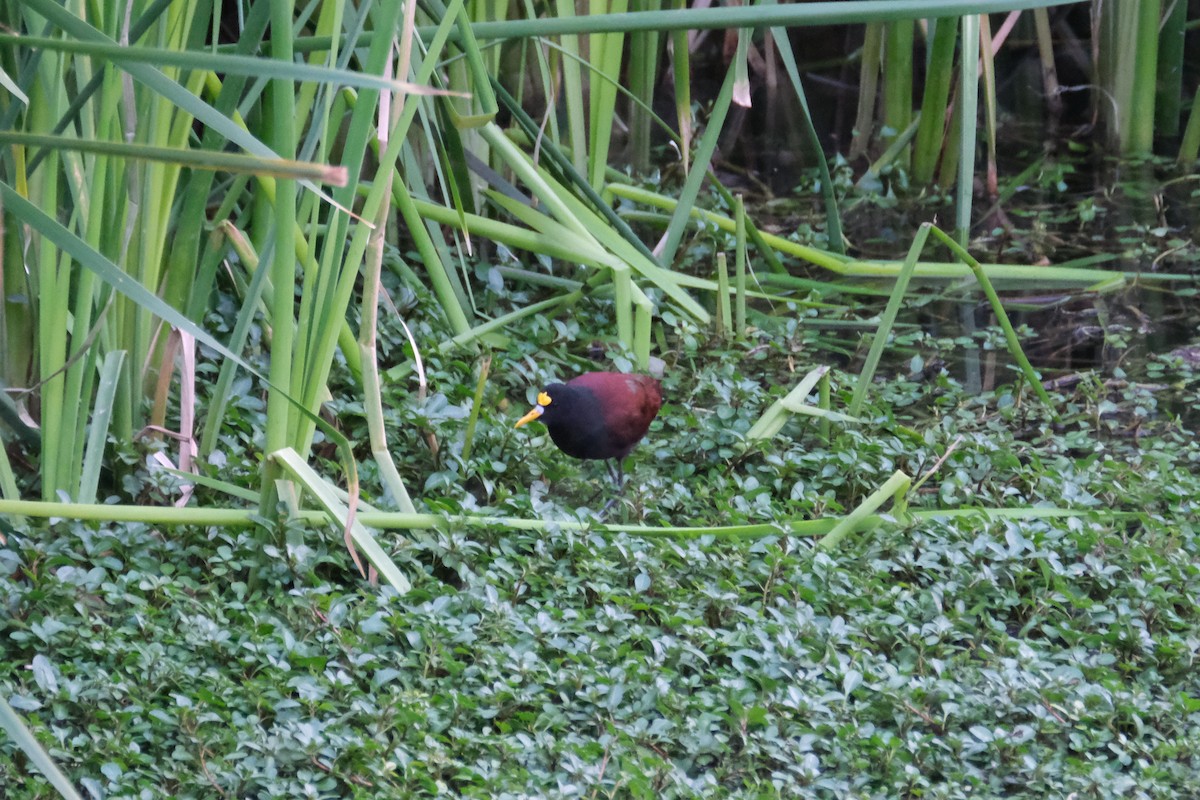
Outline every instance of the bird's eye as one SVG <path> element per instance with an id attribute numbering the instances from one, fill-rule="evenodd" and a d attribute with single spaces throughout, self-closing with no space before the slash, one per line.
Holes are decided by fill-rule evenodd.
<path id="1" fill-rule="evenodd" d="M 551 398 L 548 393 L 544 392 L 540 392 L 537 397 L 537 404 L 544 407 L 550 405 L 551 401 Z"/>

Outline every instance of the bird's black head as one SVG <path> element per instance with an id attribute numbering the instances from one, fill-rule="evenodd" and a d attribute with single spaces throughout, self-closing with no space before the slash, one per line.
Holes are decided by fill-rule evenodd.
<path id="1" fill-rule="evenodd" d="M 585 388 L 556 383 L 547 386 L 538 394 L 536 406 L 516 423 L 516 428 L 536 420 L 545 424 L 553 441 L 565 454 L 578 458 L 607 458 L 616 457 L 618 448 L 612 446 L 610 432 L 606 429 L 602 405 L 593 392 Z"/>
<path id="2" fill-rule="evenodd" d="M 541 422 L 549 427 L 570 421 L 578 414 L 587 412 L 580 407 L 587 404 L 587 397 L 581 398 L 581 390 L 559 383 L 546 385 L 537 397 L 537 405 L 516 423 L 515 428 L 536 420 Z"/>

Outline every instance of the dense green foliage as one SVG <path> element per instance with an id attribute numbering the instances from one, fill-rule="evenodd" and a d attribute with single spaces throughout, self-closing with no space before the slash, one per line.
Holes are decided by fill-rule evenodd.
<path id="1" fill-rule="evenodd" d="M 882 384 L 867 426 L 837 430 L 823 443 L 816 424 L 792 424 L 770 447 L 740 455 L 739 434 L 788 383 L 788 363 L 812 343 L 812 329 L 792 324 L 758 340 L 716 347 L 702 332 L 677 328 L 665 382 L 669 403 L 634 460 L 631 487 L 614 515 L 656 523 L 759 521 L 842 512 L 898 467 L 918 476 L 951 451 L 913 501 L 917 508 L 1053 504 L 1091 510 L 1070 518 L 1018 523 L 968 517 L 860 532 L 830 556 L 800 538 L 664 539 L 595 533 L 443 530 L 388 538 L 396 560 L 416 581 L 404 598 L 359 583 L 339 538 L 317 530 L 172 529 L 68 523 L 20 529 L 0 555 L 5 650 L 0 689 L 29 719 L 68 774 L 99 797 L 379 797 L 384 796 L 811 797 L 1184 797 L 1195 784 L 1200 688 L 1193 664 L 1200 638 L 1200 560 L 1195 533 L 1200 448 L 1181 421 L 1195 416 L 1197 374 L 1181 356 L 1153 359 L 1153 383 L 1083 384 L 1062 400 L 1060 425 L 1010 389 L 968 397 L 944 370 L 897 376 Z M 418 438 L 401 444 L 403 469 L 431 474 L 425 499 L 436 508 L 586 519 L 609 488 L 601 467 L 565 460 L 544 436 L 509 429 L 540 370 L 568 373 L 582 367 L 606 303 L 582 306 L 575 322 L 532 317 L 512 355 L 496 355 L 471 460 L 458 460 L 476 365 L 464 359 L 428 357 L 432 395 L 422 404 L 393 384 L 390 420 L 439 440 L 438 462 Z M 9 798 L 49 797 L 48 787 L 4 741 L 0 777 Z M 963 344 L 912 333 L 900 342 L 934 362 Z M 246 468 L 254 451 L 229 441 L 223 473 Z M 362 411 L 342 404 L 339 419 L 356 440 Z"/>
<path id="2" fill-rule="evenodd" d="M 322 797 L 1194 797 L 1198 738 L 1197 349 L 1189 297 L 1199 251 L 1178 212 L 1195 206 L 1188 166 L 1200 145 L 1200 111 L 1176 147 L 1186 86 L 1187 4 L 1123 1 L 1027 12 L 997 28 L 972 0 L 833 4 L 853 29 L 813 29 L 826 4 L 765 4 L 624 13 L 625 3 L 468 3 L 464 14 L 402 0 L 98 3 L 0 3 L 0 194 L 3 204 L 0 323 L 0 797 Z M 612 491 L 602 467 L 564 459 L 538 426 L 511 427 L 544 381 L 595 368 L 642 369 L 663 361 L 667 405 L 631 464 L 633 481 L 604 516 Z M 383 589 L 359 578 L 341 538 L 337 489 L 434 529 L 375 530 L 349 531 L 384 576 Z M 817 546 L 788 524 L 842 520 L 902 472 L 916 480 L 907 504 Z M 833 402 L 760 437 L 753 426 L 817 365 L 832 364 Z M 958 229 L 981 259 L 1006 262 L 973 272 L 934 244 L 896 263 L 931 218 Z M 1178 151 L 1181 168 L 1146 159 L 1113 177 L 1074 173 L 1078 150 L 1102 160 L 1105 147 L 1140 156 Z M 840 94 L 814 95 L 814 110 L 856 111 L 854 143 L 825 170 L 824 145 L 843 146 L 847 125 L 811 117 L 804 86 L 823 72 Z M 186 525 L 115 524 L 137 512 L 174 513 L 190 470 L 199 471 Z M 1036 153 L 997 146 L 997 106 L 1009 131 L 1036 123 Z M 1108 143 L 1046 142 L 1078 122 L 1104 132 Z M 976 142 L 989 209 L 973 216 Z M 1046 378 L 1050 399 L 1017 345 L 1009 313 Z M 1058 68 L 1074 96 L 1102 98 L 1064 110 Z M 707 195 L 709 167 L 738 194 Z M 1040 0 L 1006 0 L 987 8 L 1028 9 Z M 607 168 L 638 164 L 636 180 Z M 795 165 L 818 165 L 803 184 Z"/>

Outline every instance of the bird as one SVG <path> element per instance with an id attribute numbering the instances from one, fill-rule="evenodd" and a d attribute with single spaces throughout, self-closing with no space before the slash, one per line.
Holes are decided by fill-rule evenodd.
<path id="1" fill-rule="evenodd" d="M 567 455 L 576 458 L 609 461 L 609 471 L 619 490 L 623 481 L 621 462 L 646 434 L 662 405 L 661 383 L 653 377 L 641 374 L 612 372 L 586 372 L 563 383 L 553 383 L 544 387 L 537 397 L 537 405 L 516 423 L 516 429 L 536 420 L 545 424 L 555 445 Z M 609 459 L 616 462 L 615 470 Z"/>

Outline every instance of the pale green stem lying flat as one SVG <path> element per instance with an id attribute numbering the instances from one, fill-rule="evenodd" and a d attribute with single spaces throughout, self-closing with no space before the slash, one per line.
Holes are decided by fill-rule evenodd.
<path id="1" fill-rule="evenodd" d="M 1048 285 L 1083 285 L 1110 284 L 1113 279 L 1122 277 L 1150 281 L 1191 281 L 1193 276 L 1177 273 L 1122 272 L 1074 267 L 995 264 L 983 264 L 982 268 L 990 279 L 1017 282 L 1027 285 L 1033 283 Z M 763 240 L 774 249 L 801 259 L 840 275 L 860 277 L 895 278 L 902 268 L 902 262 L 854 260 L 825 251 L 799 244 L 771 234 L 762 233 Z M 974 275 L 970 267 L 962 263 L 919 262 L 914 273 L 916 279 L 959 279 Z M 607 188 L 613 195 L 666 210 L 674 210 L 677 204 L 675 200 L 640 188 L 611 183 Z M 714 212 L 693 207 L 690 212 L 692 217 L 710 222 L 728 233 L 736 233 L 736 220 Z"/>
<path id="2" fill-rule="evenodd" d="M 627 32 L 646 30 L 672 31 L 683 29 L 689 30 L 837 25 L 904 19 L 910 20 L 1058 6 L 1074 3 L 1080 0 L 904 0 L 833 0 L 835 1 L 772 5 L 720 6 L 580 17 L 563 15 L 478 23 L 471 29 L 479 41 L 621 30 Z M 420 27 L 417 33 L 427 38 L 429 27 Z"/>
<path id="3" fill-rule="evenodd" d="M 32 148 L 52 148 L 58 151 L 75 151 L 94 154 L 111 155 L 130 160 L 153 161 L 215 171 L 307 180 L 341 186 L 347 183 L 346 167 L 302 161 L 291 161 L 229 152 L 80 139 L 76 137 L 57 136 L 6 131 L 0 131 L 0 145 L 22 145 Z"/>
<path id="4" fill-rule="evenodd" d="M 379 512 L 364 512 L 356 515 L 357 521 L 374 529 L 389 530 L 422 530 L 461 527 L 546 531 L 550 530 L 593 531 L 613 534 L 624 533 L 651 538 L 695 538 L 707 536 L 737 539 L 784 535 L 818 536 L 828 534 L 842 518 L 786 519 L 775 522 L 717 527 L 690 526 L 668 527 L 627 524 L 601 524 L 593 520 L 551 520 L 473 515 L 451 516 Z M 166 527 L 184 525 L 234 527 L 262 524 L 261 516 L 256 509 L 209 509 L 0 500 L 0 514 L 13 516 L 120 522 L 137 522 Z M 980 517 L 984 519 L 1044 519 L 1078 517 L 1093 515 L 1106 519 L 1126 519 L 1140 516 L 1141 512 L 1091 508 L 966 508 L 911 511 L 910 518 L 920 520 Z M 315 524 L 328 523 L 329 517 L 325 511 L 303 510 L 296 513 L 296 519 Z M 888 520 L 882 516 L 869 515 L 858 522 L 864 526 Z"/>

